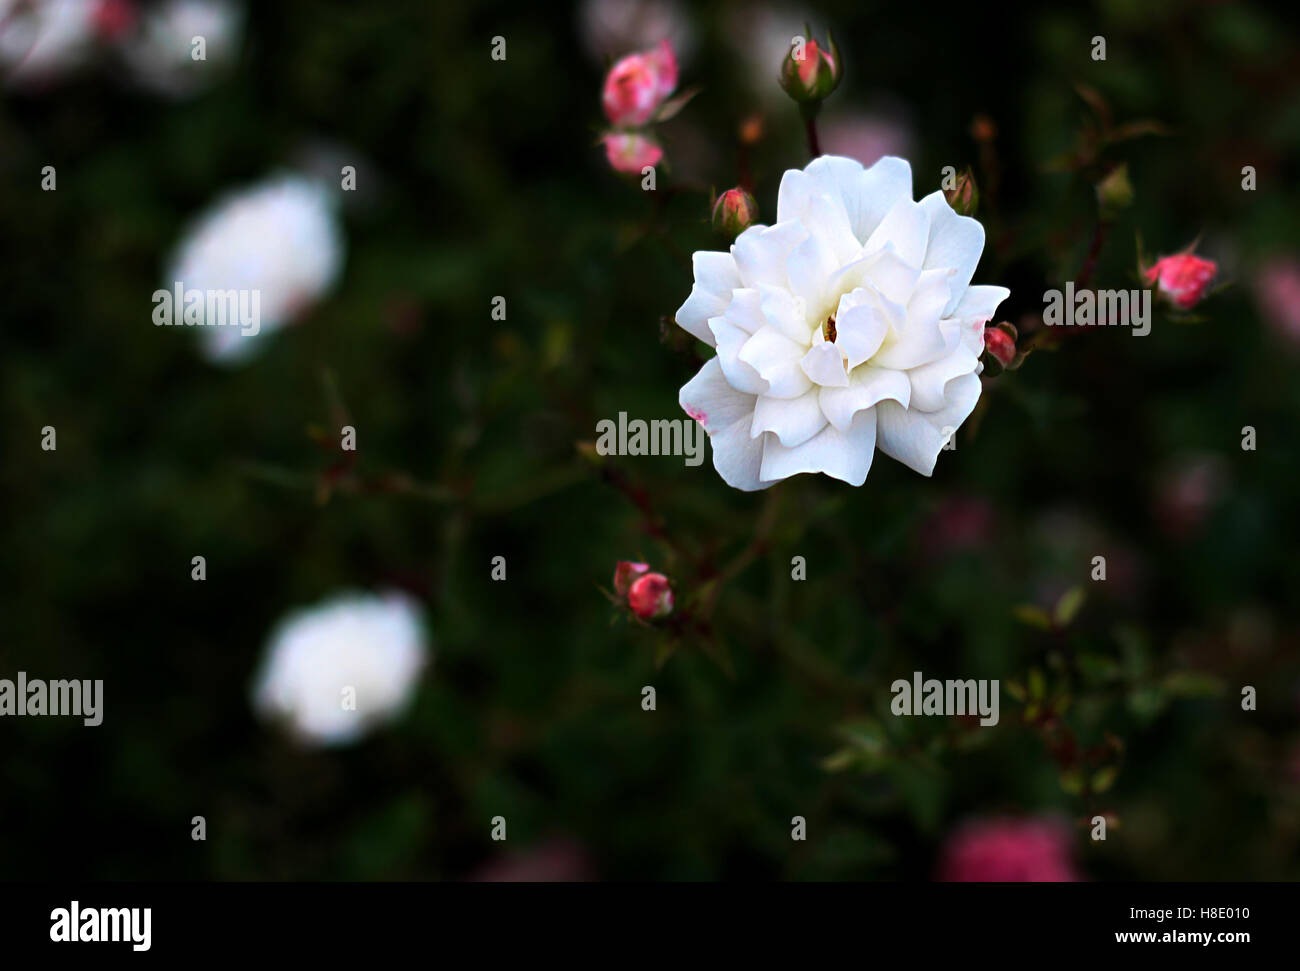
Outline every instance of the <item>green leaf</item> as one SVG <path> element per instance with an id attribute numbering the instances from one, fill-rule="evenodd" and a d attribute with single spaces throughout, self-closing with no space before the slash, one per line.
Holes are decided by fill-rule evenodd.
<path id="1" fill-rule="evenodd" d="M 1068 626 L 1077 614 L 1086 599 L 1086 592 L 1082 586 L 1076 586 L 1068 591 L 1058 600 L 1054 612 L 1055 624 L 1060 627 Z"/>
<path id="2" fill-rule="evenodd" d="M 1167 693 L 1175 697 L 1189 698 L 1212 697 L 1221 693 L 1224 685 L 1217 677 L 1203 672 L 1187 671 L 1170 673 L 1163 679 L 1162 686 Z"/>
<path id="3" fill-rule="evenodd" d="M 687 103 L 700 93 L 701 88 L 697 86 L 683 92 L 675 97 L 665 101 L 653 118 L 654 122 L 661 122 L 669 120 L 678 114 Z"/>
<path id="4" fill-rule="evenodd" d="M 1020 605 L 1013 608 L 1012 613 L 1015 618 L 1025 625 L 1044 631 L 1050 630 L 1052 625 L 1051 619 L 1045 610 L 1039 607 L 1031 605 Z"/>
<path id="5" fill-rule="evenodd" d="M 1118 766 L 1107 766 L 1097 771 L 1094 775 L 1092 781 L 1092 790 L 1097 793 L 1103 793 L 1109 790 L 1113 786 L 1119 771 Z"/>
<path id="6" fill-rule="evenodd" d="M 1083 792 L 1084 784 L 1084 777 L 1081 769 L 1077 768 L 1069 768 L 1061 772 L 1060 777 L 1060 783 L 1062 790 L 1071 795 L 1079 795 Z"/>

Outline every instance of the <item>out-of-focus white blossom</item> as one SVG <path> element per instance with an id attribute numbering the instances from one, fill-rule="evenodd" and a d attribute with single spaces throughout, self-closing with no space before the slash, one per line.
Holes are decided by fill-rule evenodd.
<path id="1" fill-rule="evenodd" d="M 169 264 L 165 287 L 181 282 L 187 290 L 257 290 L 260 295 L 260 326 L 254 335 L 233 326 L 203 326 L 199 329 L 206 357 L 218 362 L 242 361 L 266 340 L 266 333 L 282 326 L 308 307 L 332 286 L 342 266 L 345 241 L 328 190 L 323 184 L 289 174 L 229 194 L 204 213 L 183 238 Z"/>
<path id="2" fill-rule="evenodd" d="M 65 76 L 83 65 L 94 52 L 98 29 L 97 14 L 101 0 L 0 0 L 0 72 L 12 87 L 33 87 L 49 83 Z"/>
<path id="3" fill-rule="evenodd" d="M 423 621 L 417 604 L 403 594 L 372 595 L 348 593 L 287 615 L 272 632 L 253 690 L 254 705 L 264 716 L 284 722 L 304 743 L 334 746 L 354 741 L 375 726 L 396 717 L 409 704 L 429 654 Z"/>
<path id="4" fill-rule="evenodd" d="M 158 6 L 143 8 L 136 28 L 125 35 L 121 43 L 123 56 L 133 78 L 144 87 L 158 94 L 179 99 L 193 95 L 214 83 L 237 57 L 243 30 L 244 12 L 241 5 L 230 0 L 168 0 Z M 205 59 L 194 59 L 195 39 L 202 37 Z"/>

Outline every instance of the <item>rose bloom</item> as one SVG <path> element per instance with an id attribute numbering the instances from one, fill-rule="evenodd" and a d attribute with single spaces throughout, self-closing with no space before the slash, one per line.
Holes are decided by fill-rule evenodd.
<path id="1" fill-rule="evenodd" d="M 172 258 L 163 286 L 171 287 L 179 280 L 187 290 L 259 290 L 260 322 L 257 334 L 243 332 L 241 326 L 198 326 L 206 357 L 218 363 L 242 361 L 256 348 L 264 345 L 262 335 L 287 323 L 328 290 L 339 274 L 343 257 L 343 237 L 325 186 L 299 176 L 284 176 L 228 195 L 203 214 L 182 240 Z M 178 320 L 182 308 L 175 308 Z"/>
<path id="2" fill-rule="evenodd" d="M 428 653 L 422 619 L 416 603 L 401 593 L 389 593 L 382 596 L 348 593 L 288 615 L 274 629 L 253 688 L 254 706 L 266 717 L 284 721 L 302 742 L 317 745 L 337 745 L 355 741 L 373 726 L 396 717 L 410 702 Z M 348 705 L 349 689 L 354 693 L 355 706 Z"/>
<path id="3" fill-rule="evenodd" d="M 1056 821 L 1047 819 L 988 819 L 965 824 L 950 835 L 942 850 L 937 879 L 947 882 L 1077 882 L 1080 878 L 1072 862 L 1068 831 Z"/>
<path id="4" fill-rule="evenodd" d="M 614 64 L 605 79 L 602 101 L 605 112 L 611 123 L 618 126 L 637 127 L 646 124 L 676 86 L 678 73 L 677 63 L 671 47 L 666 40 L 651 50 L 626 56 Z"/>
<path id="5" fill-rule="evenodd" d="M 1161 258 L 1144 272 L 1147 284 L 1157 284 L 1159 292 L 1180 309 L 1188 310 L 1201 300 L 1217 270 L 1217 264 L 1189 253 L 1185 253 Z"/>
<path id="6" fill-rule="evenodd" d="M 776 224 L 746 229 L 727 252 L 695 252 L 693 290 L 676 314 L 677 323 L 718 352 L 679 393 L 680 404 L 711 436 L 714 466 L 727 484 L 746 491 L 765 488 L 791 475 L 820 472 L 857 486 L 865 481 L 876 448 L 922 474 L 931 475 L 939 452 L 974 408 L 979 396 L 984 324 L 1010 292 L 1005 287 L 969 285 L 984 245 L 984 230 L 976 220 L 955 214 L 939 190 L 914 203 L 908 162 L 888 156 L 867 169 L 852 159 L 823 155 L 801 170 L 786 171 L 779 189 Z"/>
<path id="7" fill-rule="evenodd" d="M 625 173 L 641 174 L 645 166 L 655 166 L 663 156 L 662 148 L 650 137 L 637 134 L 609 133 L 603 138 L 608 163 L 614 170 Z"/>

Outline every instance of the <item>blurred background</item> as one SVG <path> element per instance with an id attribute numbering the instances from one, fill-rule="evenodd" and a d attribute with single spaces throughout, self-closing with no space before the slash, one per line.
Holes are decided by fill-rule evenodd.
<path id="1" fill-rule="evenodd" d="M 1300 50 L 1280 5 L 1119 1 L 1023 11 L 870 3 L 695 5 L 605 0 L 566 5 L 305 2 L 176 5 L 0 2 L 0 211 L 3 288 L 0 677 L 104 679 L 104 725 L 63 718 L 0 719 L 0 877 L 123 879 L 932 879 L 962 825 L 988 818 L 1055 819 L 1082 879 L 1285 879 L 1300 878 L 1300 690 L 1293 551 L 1300 505 L 1293 445 L 1300 390 Z M 670 321 L 691 287 L 689 253 L 727 245 L 709 228 L 709 196 L 751 174 L 762 221 L 772 221 L 780 173 L 809 161 L 797 110 L 775 84 L 781 56 L 805 22 L 839 42 L 845 77 L 820 117 L 823 148 L 870 163 L 884 153 L 910 158 L 917 198 L 938 187 L 943 165 L 973 166 L 989 242 L 974 281 L 1011 287 L 1001 312 L 1034 350 L 1019 369 L 987 380 L 981 404 L 929 480 L 879 455 L 864 487 L 804 476 L 746 495 L 676 457 L 591 459 L 582 449 L 603 417 L 678 418 L 677 392 L 705 357 Z M 286 171 L 323 179 L 339 238 L 338 269 L 243 361 L 214 360 L 192 330 L 153 326 L 151 300 L 186 236 L 213 204 Z M 251 701 L 254 674 L 279 619 L 345 590 L 399 590 L 423 605 L 432 655 L 406 711 L 353 745 L 313 748 L 259 717 Z M 1040 337 L 1043 292 L 1078 276 L 1098 235 L 1097 182 L 1124 162 L 1133 199 L 1108 211 L 1091 279 L 1096 287 L 1138 287 L 1139 244 L 1148 259 L 1188 247 L 1219 263 L 1219 288 L 1189 315 L 1158 311 L 1145 339 L 1116 328 Z M 701 92 L 658 131 L 665 154 L 655 194 L 609 169 L 602 146 L 601 80 L 611 60 L 668 38 L 679 56 L 681 89 Z M 919 670 L 927 677 L 1001 679 L 1000 724 L 891 717 L 889 683 Z M 639 625 L 605 596 L 617 560 L 645 560 L 672 579 L 679 607 L 668 623 Z M 339 425 L 357 428 L 357 452 L 339 452 Z M 1107 840 L 1088 839 L 1093 816 L 1107 816 Z M 508 819 L 508 841 L 491 840 L 491 817 Z M 356 168 L 356 192 L 340 191 L 341 166 Z M 642 686 L 657 687 L 657 711 L 641 710 Z M 791 817 L 806 817 L 808 839 L 791 841 Z M 1242 686 L 1258 689 L 1258 710 L 1242 711 Z M 57 428 L 57 452 L 40 449 L 43 427 Z M 791 581 L 791 557 L 805 557 L 807 580 Z M 192 60 L 191 35 L 207 37 L 205 60 Z M 207 580 L 191 580 L 193 556 L 206 557 Z"/>

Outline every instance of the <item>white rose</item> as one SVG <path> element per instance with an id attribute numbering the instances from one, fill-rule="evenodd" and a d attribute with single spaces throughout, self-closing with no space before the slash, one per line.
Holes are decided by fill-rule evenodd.
<path id="1" fill-rule="evenodd" d="M 865 481 L 876 448 L 922 474 L 931 475 L 939 451 L 973 409 L 979 396 L 983 326 L 1010 292 L 1005 287 L 969 285 L 984 245 L 984 229 L 974 219 L 957 215 L 938 191 L 914 203 L 908 162 L 887 156 L 867 169 L 851 159 L 824 155 L 802 170 L 787 170 L 780 184 L 776 225 L 749 227 L 726 252 L 694 253 L 694 287 L 675 317 L 679 325 L 718 352 L 680 392 L 680 404 L 710 435 L 715 467 L 727 483 L 744 491 L 763 489 L 793 474 L 821 472 L 857 486 Z"/>
<path id="2" fill-rule="evenodd" d="M 289 614 L 274 628 L 252 690 L 254 706 L 267 717 L 285 721 L 300 739 L 311 744 L 334 745 L 354 741 L 376 724 L 393 719 L 409 704 L 427 657 L 424 626 L 417 604 L 402 594 L 391 593 L 381 596 L 345 593 L 321 604 Z"/>
<path id="3" fill-rule="evenodd" d="M 169 265 L 166 287 L 180 281 L 187 290 L 255 290 L 259 292 L 260 323 L 256 333 L 233 326 L 200 326 L 206 356 L 215 361 L 230 362 L 244 359 L 262 340 L 262 335 L 283 325 L 320 297 L 333 284 L 341 268 L 344 247 L 341 230 L 326 188 L 301 176 L 283 176 L 227 196 L 203 214 L 181 242 Z"/>

